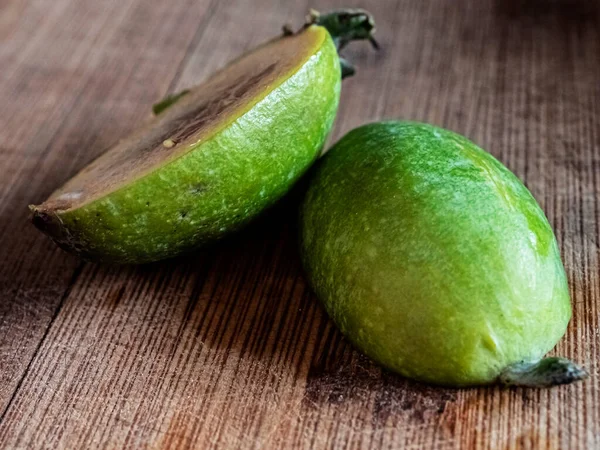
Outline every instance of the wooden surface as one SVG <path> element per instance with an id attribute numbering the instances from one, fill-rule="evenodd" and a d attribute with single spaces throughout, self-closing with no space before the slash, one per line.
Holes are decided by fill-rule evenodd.
<path id="1" fill-rule="evenodd" d="M 353 350 L 336 331 L 306 285 L 297 260 L 294 223 L 295 195 L 239 235 L 198 254 L 142 267 L 111 267 L 84 263 L 56 248 L 27 222 L 27 204 L 40 201 L 104 149 L 148 117 L 151 104 L 166 93 L 194 84 L 235 56 L 279 32 L 283 22 L 300 23 L 309 5 L 324 10 L 340 4 L 332 1 L 118 0 L 1 0 L 0 15 L 0 448 L 234 448 L 579 449 L 600 448 L 600 334 L 599 329 L 600 273 L 600 3 L 593 0 L 374 0 L 360 4 L 374 12 L 383 49 L 378 55 L 359 43 L 345 53 L 360 68 L 357 77 L 345 81 L 334 139 L 361 123 L 386 117 L 423 120 L 462 132 L 490 151 L 522 178 L 542 205 L 556 231 L 571 286 L 574 314 L 568 332 L 555 351 L 583 363 L 593 376 L 585 383 L 548 390 L 486 388 L 455 391 L 424 386 L 383 371 Z"/>

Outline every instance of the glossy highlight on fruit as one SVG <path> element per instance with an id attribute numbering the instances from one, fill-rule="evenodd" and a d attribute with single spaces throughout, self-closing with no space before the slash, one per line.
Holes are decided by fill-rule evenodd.
<path id="1" fill-rule="evenodd" d="M 500 382 L 511 385 L 545 386 L 571 382 L 585 377 L 587 373 L 569 361 L 561 358 L 538 360 L 552 349 L 565 332 L 571 313 L 567 281 L 554 234 L 541 208 L 519 179 L 488 153 L 458 134 L 429 125 L 409 122 L 383 122 L 363 126 L 348 133 L 319 161 L 301 210 L 301 245 L 303 262 L 312 287 L 341 331 L 361 350 L 382 365 L 409 378 L 440 385 L 465 386 Z"/>

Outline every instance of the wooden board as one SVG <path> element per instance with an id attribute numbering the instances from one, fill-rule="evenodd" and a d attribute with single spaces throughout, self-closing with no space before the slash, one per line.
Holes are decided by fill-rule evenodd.
<path id="1" fill-rule="evenodd" d="M 294 220 L 298 192 L 242 233 L 198 254 L 141 267 L 112 267 L 83 263 L 59 250 L 27 223 L 27 204 L 40 201 L 99 153 L 148 117 L 151 104 L 165 94 L 196 83 L 240 53 L 277 33 L 284 22 L 300 23 L 309 5 L 325 11 L 340 3 L 326 0 L 316 2 L 185 0 L 3 0 L 0 11 L 0 448 L 230 448 L 583 449 L 600 448 L 600 273 L 600 2 L 580 0 L 374 0 L 359 3 L 374 13 L 383 50 L 377 54 L 359 43 L 345 53 L 360 68 L 357 77 L 345 81 L 334 139 L 361 123 L 386 118 L 423 120 L 462 132 L 494 154 L 524 180 L 542 205 L 556 231 L 571 286 L 575 317 L 555 352 L 583 363 L 593 376 L 584 383 L 548 390 L 486 388 L 458 390 L 427 387 L 385 372 L 354 351 L 332 325 L 304 281 L 297 257 Z"/>

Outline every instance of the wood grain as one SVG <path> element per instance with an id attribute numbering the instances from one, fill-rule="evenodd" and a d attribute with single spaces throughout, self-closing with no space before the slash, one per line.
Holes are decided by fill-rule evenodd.
<path id="1" fill-rule="evenodd" d="M 383 371 L 352 349 L 335 329 L 304 282 L 296 251 L 295 209 L 302 187 L 242 233 L 197 254 L 141 267 L 112 267 L 83 263 L 57 249 L 27 223 L 27 204 L 41 201 L 72 174 L 147 117 L 151 103 L 165 94 L 198 82 L 242 52 L 277 33 L 284 22 L 300 23 L 309 3 L 277 1 L 107 0 L 8 0 L 0 5 L 0 410 L 0 448 L 229 448 L 600 449 L 600 272 L 600 82 L 600 3 L 580 0 L 382 0 L 360 3 L 374 13 L 383 50 L 376 54 L 360 43 L 345 53 L 359 68 L 358 76 L 345 82 L 334 138 L 360 124 L 385 117 L 428 121 L 465 134 L 494 154 L 523 179 L 544 208 L 556 232 L 570 282 L 575 316 L 555 352 L 582 362 L 593 375 L 586 383 L 546 390 L 488 388 L 455 390 L 427 387 Z M 309 5 L 324 10 L 340 5 L 326 0 Z"/>

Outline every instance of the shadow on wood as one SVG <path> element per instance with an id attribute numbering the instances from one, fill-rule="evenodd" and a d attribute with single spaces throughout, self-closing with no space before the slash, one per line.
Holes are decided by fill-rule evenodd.
<path id="1" fill-rule="evenodd" d="M 558 31 L 573 27 L 582 27 L 590 25 L 598 24 L 600 17 L 600 3 L 594 0 L 496 0 L 496 10 L 501 16 L 513 21 L 530 22 L 537 26 L 543 26 L 552 28 Z"/>

